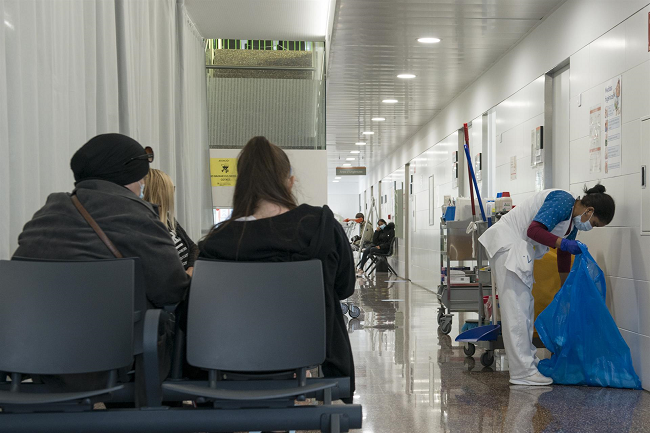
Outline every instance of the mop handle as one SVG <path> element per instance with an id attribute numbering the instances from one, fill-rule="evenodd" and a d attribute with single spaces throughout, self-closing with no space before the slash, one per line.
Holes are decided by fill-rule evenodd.
<path id="1" fill-rule="evenodd" d="M 473 181 L 475 188 L 478 201 L 481 212 L 482 219 L 484 222 L 487 221 L 481 198 L 480 193 L 477 182 L 473 167 L 469 150 L 469 141 L 468 126 L 465 122 L 464 127 L 465 139 L 465 143 L 464 148 L 468 162 L 468 168 L 470 179 L 470 193 L 472 190 L 471 186 Z M 473 204 L 473 195 L 472 197 L 472 206 Z"/>
<path id="2" fill-rule="evenodd" d="M 473 190 L 472 177 L 471 173 L 469 169 L 471 166 L 471 162 L 468 157 L 468 172 L 469 184 L 471 204 L 472 214 L 472 220 L 476 222 L 476 217 L 475 204 Z M 464 124 L 465 144 L 466 153 L 469 155 L 467 152 L 469 142 L 468 129 L 467 124 Z"/>

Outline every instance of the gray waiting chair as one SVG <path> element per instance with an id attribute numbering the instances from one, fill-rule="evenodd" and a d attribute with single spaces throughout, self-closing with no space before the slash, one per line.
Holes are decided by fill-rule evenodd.
<path id="1" fill-rule="evenodd" d="M 90 410 L 95 401 L 113 401 L 116 395 L 122 395 L 117 401 L 134 401 L 134 384 L 118 384 L 118 376 L 133 364 L 134 357 L 145 352 L 150 363 L 155 362 L 154 371 L 147 373 L 152 379 L 149 389 L 159 386 L 158 377 L 153 381 L 153 375 L 157 374 L 157 333 L 160 310 L 151 310 L 145 315 L 146 303 L 141 273 L 135 259 L 105 260 L 76 262 L 20 259 L 0 262 L 0 370 L 0 406 L 5 413 L 19 412 L 64 411 Z M 25 376 L 84 374 L 106 372 L 106 383 L 96 388 L 78 392 L 66 390 L 64 385 L 53 391 L 49 385 L 22 382 Z M 148 326 L 149 342 L 142 339 Z M 9 419 L 1 413 L 0 425 Z M 154 401 L 146 401 L 150 405 L 160 404 Z M 5 381 L 6 375 L 12 377 L 10 382 Z"/>
<path id="2" fill-rule="evenodd" d="M 331 405 L 331 392 L 338 384 L 337 380 L 307 380 L 306 371 L 309 367 L 318 366 L 325 360 L 325 303 L 321 261 L 317 260 L 281 263 L 267 263 L 225 262 L 200 260 L 196 262 L 190 290 L 187 332 L 187 362 L 192 365 L 209 371 L 209 380 L 202 383 L 163 383 L 165 393 L 176 393 L 189 399 L 212 403 L 213 408 L 225 409 L 218 425 L 210 426 L 210 431 L 279 430 L 317 430 L 337 432 L 361 427 L 361 407 L 357 405 Z M 325 392 L 324 405 L 295 407 L 294 401 L 319 391 Z M 236 381 L 221 381 L 224 372 L 255 376 L 260 374 L 270 380 Z M 281 379 L 277 372 L 294 371 L 295 378 Z"/>

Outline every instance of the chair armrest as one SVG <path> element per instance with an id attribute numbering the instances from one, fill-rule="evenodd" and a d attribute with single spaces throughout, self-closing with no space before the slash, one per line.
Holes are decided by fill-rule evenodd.
<path id="1" fill-rule="evenodd" d="M 158 350 L 158 331 L 161 321 L 169 319 L 169 315 L 165 311 L 158 309 L 154 309 L 146 311 L 143 335 L 143 362 L 146 402 L 146 407 L 157 407 L 161 405 L 162 399 L 162 390 L 160 380 L 160 374 Z"/>

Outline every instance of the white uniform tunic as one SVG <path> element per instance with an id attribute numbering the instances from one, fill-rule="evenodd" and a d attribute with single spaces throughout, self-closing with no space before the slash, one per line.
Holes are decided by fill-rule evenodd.
<path id="1" fill-rule="evenodd" d="M 537 373 L 536 349 L 532 343 L 534 327 L 534 301 L 532 294 L 534 261 L 541 258 L 548 252 L 549 248 L 534 241 L 527 236 L 527 230 L 533 221 L 540 221 L 557 237 L 565 237 L 571 223 L 571 212 L 576 196 L 561 190 L 545 190 L 539 192 L 516 207 L 485 232 L 479 239 L 489 255 L 493 275 L 496 282 L 502 321 L 502 333 L 509 362 L 510 379 L 522 379 Z M 575 228 L 568 237 L 575 237 Z"/>

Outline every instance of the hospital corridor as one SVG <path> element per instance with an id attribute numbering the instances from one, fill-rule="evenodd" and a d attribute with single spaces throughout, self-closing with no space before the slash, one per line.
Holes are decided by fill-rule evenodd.
<path id="1" fill-rule="evenodd" d="M 0 0 L 0 297 L 0 433 L 650 433 L 650 0 Z"/>

